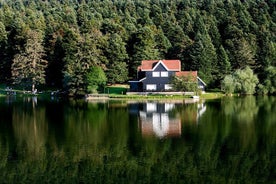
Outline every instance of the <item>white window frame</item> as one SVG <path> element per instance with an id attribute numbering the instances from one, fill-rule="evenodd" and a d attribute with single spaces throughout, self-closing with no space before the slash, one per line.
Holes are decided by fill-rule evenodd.
<path id="1" fill-rule="evenodd" d="M 170 84 L 165 84 L 164 87 L 165 90 L 169 90 L 172 89 L 172 85 Z"/>
<path id="2" fill-rule="evenodd" d="M 160 77 L 160 72 L 152 72 L 152 77 Z"/>
<path id="3" fill-rule="evenodd" d="M 152 90 L 152 91 L 157 89 L 157 88 L 156 84 L 147 84 L 146 86 L 146 90 Z"/>
<path id="4" fill-rule="evenodd" d="M 168 72 L 167 71 L 163 71 L 162 73 L 161 71 L 161 77 L 168 77 Z"/>

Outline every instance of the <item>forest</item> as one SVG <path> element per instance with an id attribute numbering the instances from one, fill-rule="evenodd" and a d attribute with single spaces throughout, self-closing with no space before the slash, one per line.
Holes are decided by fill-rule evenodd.
<path id="1" fill-rule="evenodd" d="M 124 83 L 136 77 L 136 69 L 142 60 L 159 59 L 179 59 L 182 63 L 182 70 L 197 70 L 199 75 L 207 84 L 209 89 L 221 88 L 221 80 L 239 70 L 250 68 L 258 78 L 257 92 L 265 94 L 276 94 L 276 21 L 275 0 L 153 0 L 146 1 L 139 0 L 0 0 L 0 84 L 16 85 L 33 90 L 37 87 L 47 87 L 61 89 L 71 95 L 78 95 L 99 90 L 99 86 L 107 84 Z"/>

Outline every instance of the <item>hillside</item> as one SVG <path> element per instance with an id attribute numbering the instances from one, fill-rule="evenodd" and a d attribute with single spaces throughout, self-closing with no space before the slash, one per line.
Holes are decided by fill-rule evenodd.
<path id="1" fill-rule="evenodd" d="M 62 1 L 56 0 L 6 0 L 0 2 L 0 83 L 16 83 L 26 86 L 44 84 L 51 87 L 62 88 L 72 94 L 87 92 L 95 81 L 91 73 L 104 73 L 100 79 L 109 83 L 124 83 L 129 79 L 135 77 L 137 65 L 144 59 L 180 59 L 182 63 L 182 70 L 197 70 L 201 78 L 208 84 L 209 88 L 219 88 L 221 79 L 238 69 L 242 69 L 248 66 L 253 69 L 263 87 L 267 89 L 269 93 L 275 93 L 276 61 L 276 21 L 275 0 L 187 0 L 152 0 L 148 1 L 140 0 L 66 0 Z"/>

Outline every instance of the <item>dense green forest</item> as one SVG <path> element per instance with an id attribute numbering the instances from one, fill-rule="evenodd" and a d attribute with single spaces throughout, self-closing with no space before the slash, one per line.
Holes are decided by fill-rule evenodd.
<path id="1" fill-rule="evenodd" d="M 259 79 L 258 92 L 275 94 L 276 82 L 276 21 L 275 0 L 153 0 L 146 1 L 141 0 L 0 0 L 0 83 L 11 84 L 19 84 L 25 87 L 35 87 L 35 85 L 44 85 L 65 90 L 71 94 L 83 94 L 87 92 L 97 90 L 97 84 L 103 84 L 106 80 L 109 84 L 116 83 L 123 83 L 136 76 L 136 69 L 142 59 L 180 59 L 182 63 L 182 70 L 198 70 L 199 76 L 207 83 L 209 88 L 220 88 L 221 82 L 224 77 L 248 66 L 253 70 Z"/>

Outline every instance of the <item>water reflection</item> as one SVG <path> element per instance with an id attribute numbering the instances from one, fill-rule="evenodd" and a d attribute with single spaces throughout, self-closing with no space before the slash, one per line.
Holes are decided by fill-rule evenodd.
<path id="1" fill-rule="evenodd" d="M 5 98 L 6 105 L 7 104 L 12 104 L 15 100 L 16 102 L 16 96 L 14 95 L 7 95 Z"/>
<path id="2" fill-rule="evenodd" d="M 182 130 L 181 131 L 182 123 L 186 121 L 184 120 L 192 117 L 193 123 L 197 123 L 206 110 L 206 106 L 203 101 L 199 102 L 198 100 L 188 99 L 183 101 L 167 102 L 153 102 L 141 103 L 140 105 L 132 106 L 131 113 L 136 112 L 139 114 L 138 123 L 141 130 L 143 136 L 155 135 L 160 138 L 167 137 L 180 137 Z M 140 109 L 138 111 L 133 109 L 136 107 Z M 183 114 L 187 114 L 187 117 L 183 116 Z"/>
<path id="3" fill-rule="evenodd" d="M 245 96 L 247 97 L 239 98 L 225 98 L 222 100 L 223 106 L 223 110 L 226 116 L 230 116 L 235 118 L 235 120 L 241 123 L 250 123 L 254 122 L 259 110 L 259 106 L 256 102 L 256 97 L 254 96 Z"/>
<path id="4" fill-rule="evenodd" d="M 48 127 L 48 123 L 46 117 L 45 110 L 45 106 L 41 106 L 37 107 L 37 97 L 29 97 L 22 99 L 25 105 L 21 105 L 13 106 L 12 113 L 12 123 L 14 135 L 18 147 L 25 148 L 24 150 L 19 150 L 26 156 L 30 156 L 35 159 L 39 158 L 45 154 L 45 144 L 47 141 Z"/>
<path id="5" fill-rule="evenodd" d="M 169 116 L 169 112 L 174 108 L 175 104 L 163 103 L 146 103 L 141 106 L 143 106 L 142 110 L 139 111 L 139 123 L 143 135 L 151 135 L 153 134 L 161 138 L 167 136 L 180 136 L 181 134 L 181 122 L 180 118 Z"/>
<path id="6" fill-rule="evenodd" d="M 204 114 L 207 108 L 204 102 L 200 103 L 198 103 L 197 108 L 197 124 L 199 122 L 199 118 Z"/>
<path id="7" fill-rule="evenodd" d="M 150 101 L 144 103 L 125 101 L 112 101 L 88 103 L 84 101 L 43 100 L 29 97 L 31 98 L 16 98 L 6 104 L 6 98 L 0 98 L 0 183 L 37 183 L 178 183 L 273 183 L 275 176 L 276 121 L 276 98 L 272 97 L 256 98 L 228 98 L 204 102 L 191 100 L 158 102 Z M 248 120 L 243 113 L 249 113 Z"/>

